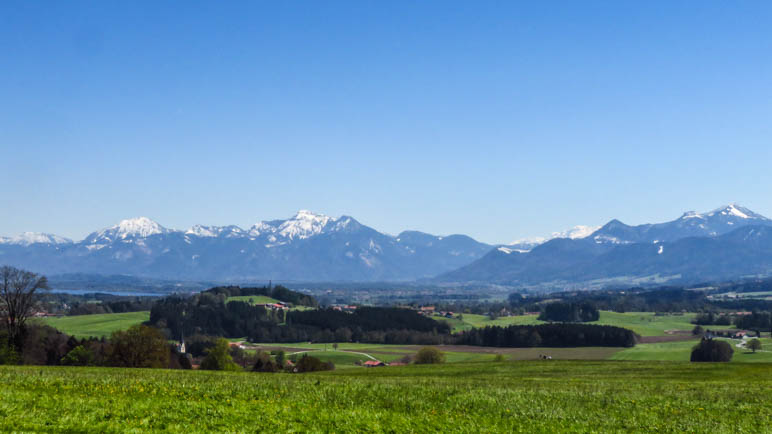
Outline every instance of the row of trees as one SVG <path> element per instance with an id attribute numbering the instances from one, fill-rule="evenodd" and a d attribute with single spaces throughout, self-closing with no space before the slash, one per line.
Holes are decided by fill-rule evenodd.
<path id="1" fill-rule="evenodd" d="M 440 323 L 430 318 L 420 315 L 416 311 L 409 309 L 382 307 L 361 307 L 349 313 L 331 309 L 325 309 L 290 312 L 287 316 L 287 325 L 302 325 L 324 329 L 336 330 L 342 328 L 354 328 L 364 331 L 389 330 L 408 330 L 420 332 L 437 332 L 442 334 L 450 332 L 450 326 L 446 323 Z"/>
<path id="2" fill-rule="evenodd" d="M 80 315 L 103 314 L 147 311 L 151 309 L 155 301 L 149 297 L 137 297 L 132 299 L 103 300 L 98 303 L 78 301 L 72 304 L 65 314 L 70 315 Z"/>
<path id="3" fill-rule="evenodd" d="M 772 333 L 772 312 L 754 312 L 749 315 L 737 315 L 734 320 L 735 326 L 742 329 L 755 330 L 768 330 Z"/>
<path id="4" fill-rule="evenodd" d="M 731 316 L 727 314 L 723 314 L 710 311 L 708 312 L 703 312 L 698 314 L 692 322 L 693 324 L 702 325 L 731 325 Z"/>
<path id="5" fill-rule="evenodd" d="M 541 325 L 514 325 L 506 327 L 493 326 L 465 331 L 459 334 L 455 340 L 456 344 L 499 347 L 571 347 L 590 346 L 631 347 L 636 344 L 638 337 L 634 332 L 620 327 L 583 324 L 543 324 Z"/>
<path id="6" fill-rule="evenodd" d="M 343 327 L 334 330 L 302 325 L 285 326 L 280 324 L 257 329 L 255 333 L 248 336 L 250 341 L 268 343 L 317 342 L 322 343 L 345 342 L 357 342 L 379 344 L 424 345 L 435 345 L 453 343 L 454 337 L 448 333 L 430 332 L 422 332 L 406 329 L 380 330 L 365 331 L 358 327 L 351 328 Z"/>
<path id="7" fill-rule="evenodd" d="M 546 301 L 558 298 L 563 302 L 576 304 L 589 303 L 598 309 L 619 312 L 647 311 L 654 312 L 675 312 L 688 311 L 693 312 L 711 309 L 712 303 L 702 291 L 691 291 L 681 287 L 663 287 L 655 289 L 634 288 L 623 291 L 616 290 L 580 291 L 553 293 L 541 296 L 534 296 L 524 297 L 519 293 L 512 293 L 509 298 L 510 306 L 514 309 L 523 309 L 527 311 L 541 311 Z"/>
<path id="8" fill-rule="evenodd" d="M 190 360 L 177 352 L 175 346 L 171 345 L 163 334 L 155 328 L 137 325 L 126 330 L 113 333 L 109 338 L 98 338 L 79 339 L 68 335 L 48 326 L 37 324 L 30 324 L 25 331 L 22 345 L 16 349 L 3 346 L 4 350 L 0 351 L 0 364 L 59 365 L 128 367 L 175 368 L 191 367 Z M 0 338 L 8 337 L 0 333 Z"/>
<path id="9" fill-rule="evenodd" d="M 538 318 L 543 321 L 566 322 L 590 322 L 599 320 L 599 310 L 589 302 L 573 303 L 556 302 L 548 304 Z"/>

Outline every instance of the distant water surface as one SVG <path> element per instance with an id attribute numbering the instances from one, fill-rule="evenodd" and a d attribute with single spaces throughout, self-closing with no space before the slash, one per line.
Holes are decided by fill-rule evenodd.
<path id="1" fill-rule="evenodd" d="M 97 290 L 67 289 L 53 289 L 49 292 L 54 293 L 61 293 L 75 295 L 81 295 L 98 293 L 118 296 L 139 297 L 160 297 L 165 296 L 170 294 L 160 293 L 141 292 L 127 291 L 115 291 Z"/>

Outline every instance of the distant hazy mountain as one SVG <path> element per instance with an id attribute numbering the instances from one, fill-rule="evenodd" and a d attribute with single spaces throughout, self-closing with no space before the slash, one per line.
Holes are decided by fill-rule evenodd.
<path id="1" fill-rule="evenodd" d="M 84 240 L 77 242 L 46 234 L 26 234 L 12 238 L 0 238 L 0 264 L 9 264 L 47 273 L 78 273 L 119 274 L 171 279 L 198 280 L 254 280 L 261 279 L 315 281 L 352 281 L 407 280 L 433 276 L 465 265 L 481 257 L 493 247 L 462 235 L 438 236 L 410 231 L 392 237 L 361 224 L 351 217 L 344 216 L 337 219 L 302 210 L 290 219 L 259 222 L 247 230 L 234 226 L 194 226 L 187 230 L 168 229 L 145 217 L 124 220 L 115 226 L 91 233 Z"/>
<path id="2" fill-rule="evenodd" d="M 541 244 L 553 239 L 560 238 L 578 239 L 585 238 L 591 235 L 601 227 L 599 226 L 591 226 L 579 225 L 562 232 L 553 232 L 549 237 L 533 237 L 514 241 L 508 245 L 503 246 L 505 250 L 508 249 L 523 252 L 528 251 Z"/>
<path id="3" fill-rule="evenodd" d="M 589 236 L 582 238 L 556 238 L 539 245 L 528 251 L 519 251 L 505 246 L 493 250 L 482 258 L 457 270 L 439 276 L 437 280 L 448 282 L 480 282 L 516 285 L 569 284 L 611 281 L 639 282 L 656 281 L 696 281 L 772 274 L 772 220 L 737 205 L 729 205 L 707 213 L 688 212 L 678 219 L 667 223 L 632 226 L 613 220 Z"/>
<path id="4" fill-rule="evenodd" d="M 597 241 L 617 244 L 646 243 L 672 241 L 687 237 L 694 237 L 717 236 L 733 231 L 739 227 L 753 225 L 772 225 L 772 220 L 751 211 L 735 204 L 731 204 L 703 214 L 692 211 L 683 214 L 679 219 L 669 222 L 657 224 L 647 224 L 635 226 L 629 226 L 617 220 L 612 220 L 590 236 Z"/>

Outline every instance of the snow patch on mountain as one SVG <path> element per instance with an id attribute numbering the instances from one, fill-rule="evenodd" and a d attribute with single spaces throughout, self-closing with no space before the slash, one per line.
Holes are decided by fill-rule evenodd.
<path id="1" fill-rule="evenodd" d="M 216 227 L 198 225 L 194 225 L 184 233 L 188 235 L 192 235 L 200 237 L 216 237 L 220 234 Z"/>
<path id="2" fill-rule="evenodd" d="M 730 217 L 735 217 L 741 219 L 755 219 L 769 221 L 769 219 L 735 203 L 731 203 L 731 204 L 724 206 L 718 208 L 706 213 L 698 213 L 694 211 L 690 211 L 684 214 L 680 219 L 683 220 L 694 218 L 698 218 L 704 220 L 713 217 L 723 216 Z"/>
<path id="3" fill-rule="evenodd" d="M 191 235 L 203 238 L 211 238 L 224 236 L 230 238 L 245 236 L 246 232 L 237 226 L 213 226 L 195 225 L 185 232 L 186 235 Z"/>
<path id="4" fill-rule="evenodd" d="M 51 234 L 35 232 L 25 232 L 13 237 L 0 237 L 0 244 L 7 244 L 28 246 L 34 244 L 51 244 L 55 245 L 62 244 L 73 244 L 72 240 L 66 238 Z"/>
<path id="5" fill-rule="evenodd" d="M 526 252 L 539 245 L 556 238 L 582 239 L 588 237 L 598 230 L 601 226 L 595 226 L 579 225 L 561 232 L 552 232 L 549 236 L 541 237 L 530 237 L 514 241 L 508 245 L 508 250 Z"/>

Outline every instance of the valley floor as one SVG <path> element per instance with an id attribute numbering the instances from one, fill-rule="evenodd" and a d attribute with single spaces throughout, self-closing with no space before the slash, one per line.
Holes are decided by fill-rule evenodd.
<path id="1" fill-rule="evenodd" d="M 95 368 L 36 367 L 0 367 L 0 431 L 128 432 L 133 431 L 211 432 L 235 431 L 368 432 L 627 432 L 646 431 L 669 432 L 769 432 L 772 421 L 772 364 L 697 364 L 677 362 L 590 361 L 531 361 L 527 362 L 485 362 L 343 370 L 314 374 L 270 374 Z"/>

